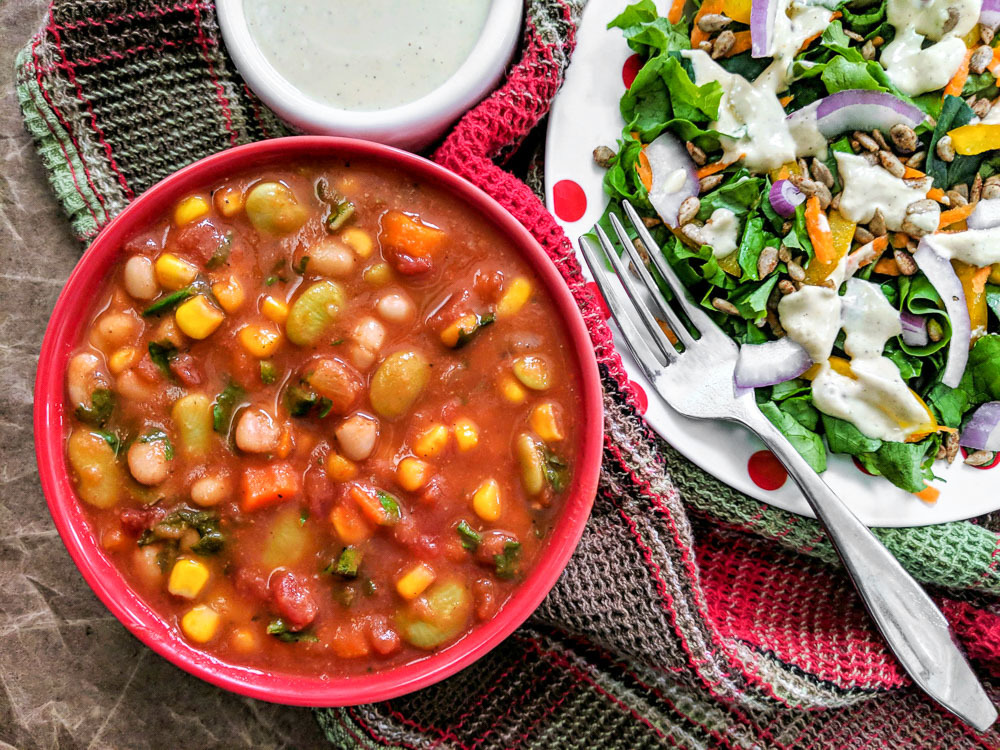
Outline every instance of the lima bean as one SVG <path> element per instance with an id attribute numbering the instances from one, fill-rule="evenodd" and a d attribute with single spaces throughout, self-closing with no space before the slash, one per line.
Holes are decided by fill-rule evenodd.
<path id="1" fill-rule="evenodd" d="M 76 484 L 78 493 L 81 499 L 89 504 L 102 509 L 110 508 L 118 502 L 121 482 L 121 471 L 116 459 L 115 452 L 103 436 L 86 429 L 78 428 L 72 432 L 68 441 L 67 452 L 69 461 L 77 480 Z"/>
<path id="2" fill-rule="evenodd" d="M 213 416 L 212 401 L 204 394 L 194 392 L 177 400 L 172 407 L 171 416 L 177 431 L 179 447 L 182 454 L 189 457 L 198 457 L 206 455 L 210 449 L 213 430 Z"/>
<path id="3" fill-rule="evenodd" d="M 256 184 L 247 195 L 245 203 L 245 210 L 248 218 L 257 230 L 274 234 L 281 234 L 295 231 L 304 224 L 309 215 L 306 207 L 299 203 L 293 191 L 282 183 L 269 181 Z"/>
<path id="4" fill-rule="evenodd" d="M 466 627 L 471 613 L 472 604 L 469 590 L 460 582 L 453 579 L 436 583 L 420 601 L 419 615 L 416 607 L 411 606 L 401 610 L 397 614 L 396 621 L 402 636 L 408 643 L 422 649 L 432 649 L 455 637 Z"/>
<path id="5" fill-rule="evenodd" d="M 321 281 L 313 284 L 302 293 L 291 306 L 286 323 L 286 333 L 291 342 L 300 346 L 310 346 L 319 341 L 327 327 L 334 321 L 344 303 L 344 295 L 340 286 L 333 281 Z"/>
<path id="6" fill-rule="evenodd" d="M 522 433 L 515 441 L 515 453 L 520 467 L 522 486 L 529 495 L 538 495 L 544 487 L 545 478 L 542 452 L 533 438 L 526 433 Z"/>
<path id="7" fill-rule="evenodd" d="M 382 361 L 372 378 L 369 395 L 372 408 L 381 416 L 388 419 L 395 419 L 406 413 L 413 405 L 429 381 L 431 366 L 425 356 L 416 351 L 404 351 L 391 354 Z"/>

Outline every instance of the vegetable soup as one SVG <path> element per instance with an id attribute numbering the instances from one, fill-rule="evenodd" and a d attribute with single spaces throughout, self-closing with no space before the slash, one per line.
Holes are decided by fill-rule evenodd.
<path id="1" fill-rule="evenodd" d="M 552 301 L 509 240 L 451 195 L 371 162 L 331 162 L 243 172 L 165 207 L 162 219 L 129 241 L 96 302 L 67 368 L 68 423 L 67 452 L 72 475 L 95 536 L 133 588 L 192 645 L 232 663 L 285 672 L 338 675 L 366 672 L 408 662 L 457 639 L 494 616 L 531 569 L 571 487 L 582 432 L 578 365 Z"/>

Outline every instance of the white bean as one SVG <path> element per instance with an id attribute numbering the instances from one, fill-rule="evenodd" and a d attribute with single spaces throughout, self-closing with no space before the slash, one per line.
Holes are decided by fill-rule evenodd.
<path id="1" fill-rule="evenodd" d="M 115 391 L 125 399 L 131 401 L 140 403 L 144 402 L 159 403 L 162 392 L 142 377 L 133 369 L 129 369 L 117 376 L 115 383 Z"/>
<path id="2" fill-rule="evenodd" d="M 160 484 L 168 477 L 170 472 L 169 461 L 166 454 L 166 443 L 161 440 L 151 440 L 147 442 L 136 441 L 129 449 L 127 457 L 129 469 L 132 475 L 139 483 L 150 486 Z"/>
<path id="3" fill-rule="evenodd" d="M 159 562 L 159 554 L 161 550 L 161 545 L 155 544 L 137 548 L 133 554 L 133 564 L 131 568 L 146 585 L 158 584 L 161 580 L 163 575 Z"/>
<path id="4" fill-rule="evenodd" d="M 353 364 L 359 371 L 364 372 L 368 370 L 374 363 L 376 359 L 376 354 L 369 349 L 356 343 L 351 343 L 349 351 L 349 356 Z"/>
<path id="5" fill-rule="evenodd" d="M 378 352 L 384 342 L 386 335 L 385 327 L 376 318 L 368 316 L 362 319 L 358 322 L 353 331 L 352 337 L 356 343 L 374 353 Z"/>
<path id="6" fill-rule="evenodd" d="M 210 474 L 195 481 L 190 488 L 191 499 L 197 504 L 204 507 L 214 506 L 225 500 L 230 496 L 231 488 L 228 476 L 225 472 L 219 472 L 214 474 Z"/>
<path id="7" fill-rule="evenodd" d="M 237 424 L 235 434 L 235 441 L 238 448 L 244 452 L 253 453 L 267 453 L 276 449 L 279 443 L 281 434 L 280 428 L 272 416 L 262 409 L 254 408 L 249 408 L 242 413 Z"/>
<path id="8" fill-rule="evenodd" d="M 321 240 L 308 250 L 309 260 L 307 267 L 307 272 L 332 277 L 343 277 L 349 275 L 355 268 L 355 258 L 351 249 L 335 238 L 329 237 Z"/>
<path id="9" fill-rule="evenodd" d="M 141 333 L 144 324 L 133 315 L 125 312 L 112 312 L 101 315 L 96 321 L 91 331 L 90 342 L 107 354 L 123 346 L 133 344 Z"/>
<path id="10" fill-rule="evenodd" d="M 343 421 L 335 430 L 335 435 L 342 454 L 353 461 L 361 461 L 369 457 L 374 449 L 379 431 L 379 423 L 374 417 L 361 413 L 356 413 Z"/>
<path id="11" fill-rule="evenodd" d="M 72 357 L 67 368 L 67 390 L 72 404 L 86 407 L 90 405 L 93 392 L 99 388 L 108 388 L 110 384 L 109 378 L 105 372 L 100 358 L 90 352 L 83 352 Z"/>
<path id="12" fill-rule="evenodd" d="M 130 258 L 126 263 L 124 269 L 124 285 L 126 290 L 132 297 L 142 300 L 151 300 L 159 293 L 159 286 L 155 276 L 153 263 L 148 257 L 136 255 Z"/>
<path id="13" fill-rule="evenodd" d="M 390 322 L 399 323 L 405 322 L 412 318 L 414 311 L 414 305 L 408 296 L 404 292 L 398 291 L 385 294 L 376 304 L 376 310 L 384 319 Z"/>

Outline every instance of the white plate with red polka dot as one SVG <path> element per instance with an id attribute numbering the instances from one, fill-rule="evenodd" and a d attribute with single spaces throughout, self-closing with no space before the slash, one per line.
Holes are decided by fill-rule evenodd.
<path id="1" fill-rule="evenodd" d="M 641 60 L 626 45 L 618 29 L 606 30 L 606 24 L 623 10 L 627 0 L 589 0 L 578 31 L 576 48 L 563 86 L 553 103 L 548 124 L 545 165 L 546 203 L 573 242 L 593 227 L 608 203 L 602 187 L 603 170 L 594 163 L 591 152 L 600 144 L 614 148 L 623 126 L 618 107 L 620 97 L 639 69 Z M 645 417 L 653 429 L 685 456 L 722 481 L 756 499 L 794 513 L 812 516 L 807 504 L 780 464 L 749 431 L 728 423 L 690 420 L 676 413 L 660 399 L 620 340 L 620 332 L 612 325 L 625 367 L 640 395 Z M 850 457 L 830 454 L 824 479 L 864 522 L 872 526 L 919 526 L 974 517 L 1000 508 L 1000 494 L 981 472 L 994 466 L 977 468 L 964 465 L 960 459 L 948 468 L 943 461 L 934 466 L 940 479 L 933 483 L 942 493 L 935 504 L 925 503 L 882 478 L 866 475 Z M 671 3 L 659 2 L 663 16 Z"/>

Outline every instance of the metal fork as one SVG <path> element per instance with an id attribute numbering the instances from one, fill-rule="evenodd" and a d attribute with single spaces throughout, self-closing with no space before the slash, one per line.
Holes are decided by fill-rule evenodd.
<path id="1" fill-rule="evenodd" d="M 672 306 L 666 302 L 618 217 L 612 213 L 609 219 L 632 265 L 629 273 L 603 228 L 596 228 L 603 254 L 585 237 L 580 237 L 580 249 L 637 363 L 665 402 L 682 415 L 697 419 L 720 419 L 739 423 L 755 432 L 787 469 L 825 529 L 870 614 L 890 648 L 910 677 L 935 701 L 981 732 L 996 721 L 997 712 L 955 641 L 945 618 L 924 590 L 758 409 L 752 390 L 735 387 L 734 370 L 740 348 L 691 300 L 631 204 L 623 205 L 656 270 L 674 294 L 674 303 L 698 334 L 695 338 Z M 656 316 L 665 321 L 683 347 L 683 353 L 664 335 Z M 605 255 L 622 285 L 615 285 L 606 270 Z M 648 308 L 650 297 L 656 314 Z"/>

